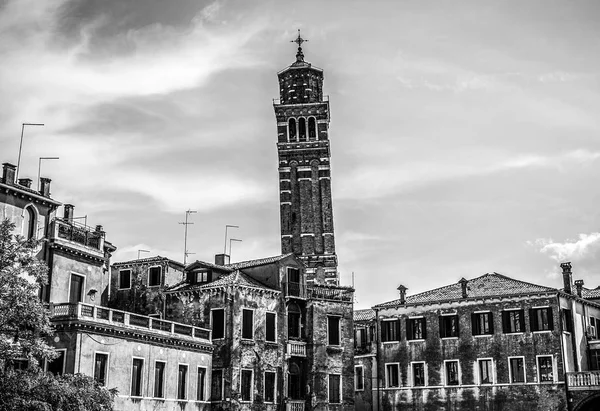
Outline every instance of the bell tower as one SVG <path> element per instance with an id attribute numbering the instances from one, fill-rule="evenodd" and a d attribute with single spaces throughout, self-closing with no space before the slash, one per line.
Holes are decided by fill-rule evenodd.
<path id="1" fill-rule="evenodd" d="M 282 254 L 293 252 L 307 265 L 307 280 L 334 284 L 338 284 L 337 262 L 334 234 L 331 191 L 330 158 L 330 148 L 328 132 L 329 120 L 329 99 L 323 95 L 323 70 L 313 66 L 304 60 L 302 45 L 306 40 L 301 37 L 299 30 L 297 39 L 293 40 L 298 46 L 295 62 L 278 73 L 280 92 L 280 99 L 274 101 L 278 137 L 277 144 L 279 163 L 280 213 L 281 223 L 281 240 Z"/>

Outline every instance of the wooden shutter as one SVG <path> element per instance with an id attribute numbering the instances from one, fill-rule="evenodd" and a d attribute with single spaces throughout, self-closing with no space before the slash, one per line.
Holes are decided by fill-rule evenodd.
<path id="1" fill-rule="evenodd" d="M 412 321 L 409 317 L 406 321 L 406 336 L 407 340 L 412 340 L 413 338 L 413 332 Z"/>
<path id="2" fill-rule="evenodd" d="M 471 316 L 472 328 L 472 334 L 475 335 L 480 335 L 480 329 L 478 319 L 478 314 L 473 313 Z"/>
<path id="3" fill-rule="evenodd" d="M 548 330 L 554 330 L 553 312 L 552 307 L 548 307 L 547 309 L 548 323 Z"/>
<path id="4" fill-rule="evenodd" d="M 536 310 L 532 308 L 532 309 L 529 310 L 530 322 L 530 331 L 536 331 L 540 328 L 538 328 L 538 324 Z"/>
<path id="5" fill-rule="evenodd" d="M 446 329 L 445 325 L 444 316 L 439 316 L 439 326 L 440 338 L 443 338 L 447 336 L 446 333 Z"/>
<path id="6" fill-rule="evenodd" d="M 426 339 L 427 337 L 427 331 L 426 320 L 427 319 L 423 318 L 419 321 L 422 321 L 422 335 L 423 339 Z"/>
<path id="7" fill-rule="evenodd" d="M 489 326 L 490 334 L 494 334 L 494 322 L 493 313 L 489 312 L 491 313 L 486 314 L 488 315 Z"/>
<path id="8" fill-rule="evenodd" d="M 507 311 L 503 311 L 502 314 L 502 325 L 503 333 L 509 333 L 511 332 L 510 323 L 510 313 Z"/>

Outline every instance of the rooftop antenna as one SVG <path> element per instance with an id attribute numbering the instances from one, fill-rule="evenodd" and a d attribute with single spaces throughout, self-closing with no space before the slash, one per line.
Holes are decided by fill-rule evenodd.
<path id="1" fill-rule="evenodd" d="M 225 237 L 224 250 L 224 254 L 227 255 L 227 242 L 228 228 L 239 228 L 239 226 L 235 225 L 226 225 L 225 228 Z"/>
<path id="2" fill-rule="evenodd" d="M 18 182 L 18 178 L 20 169 L 20 163 L 22 148 L 23 141 L 24 131 L 25 126 L 44 126 L 44 124 L 42 123 L 22 123 L 22 129 L 20 141 L 20 142 L 17 165 L 16 176 L 15 178 Z"/>
<path id="3" fill-rule="evenodd" d="M 188 225 L 193 224 L 195 223 L 191 222 L 188 222 L 189 215 L 193 213 L 197 213 L 197 211 L 188 209 L 185 213 L 185 222 L 180 222 L 178 223 L 184 225 L 185 229 L 184 236 L 184 259 L 183 263 L 185 267 L 187 261 L 187 257 L 189 254 L 193 254 L 195 253 L 190 253 L 187 248 L 187 243 Z"/>
<path id="4" fill-rule="evenodd" d="M 38 192 L 40 189 L 40 184 L 41 170 L 41 166 L 42 160 L 59 160 L 59 157 L 39 157 L 38 174 L 38 179 L 37 177 L 38 185 Z"/>
<path id="5" fill-rule="evenodd" d="M 242 242 L 242 240 L 240 239 L 231 238 L 229 241 L 229 248 L 230 262 L 231 260 L 231 245 L 233 241 L 238 242 Z"/>

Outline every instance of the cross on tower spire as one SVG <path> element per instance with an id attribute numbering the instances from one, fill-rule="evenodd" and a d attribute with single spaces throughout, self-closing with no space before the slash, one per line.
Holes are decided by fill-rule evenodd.
<path id="1" fill-rule="evenodd" d="M 298 44 L 298 50 L 296 56 L 297 62 L 303 62 L 304 60 L 304 56 L 302 50 L 302 46 L 301 48 L 302 43 L 309 41 L 307 40 L 302 38 L 300 33 L 300 29 L 298 29 L 298 37 L 294 40 L 290 41 Z"/>

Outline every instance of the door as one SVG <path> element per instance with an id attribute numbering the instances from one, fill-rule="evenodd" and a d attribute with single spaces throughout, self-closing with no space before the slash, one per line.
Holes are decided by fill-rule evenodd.
<path id="1" fill-rule="evenodd" d="M 84 277 L 78 275 L 72 274 L 71 279 L 69 297 L 69 303 L 75 303 L 82 302 L 83 289 L 83 285 Z"/>

